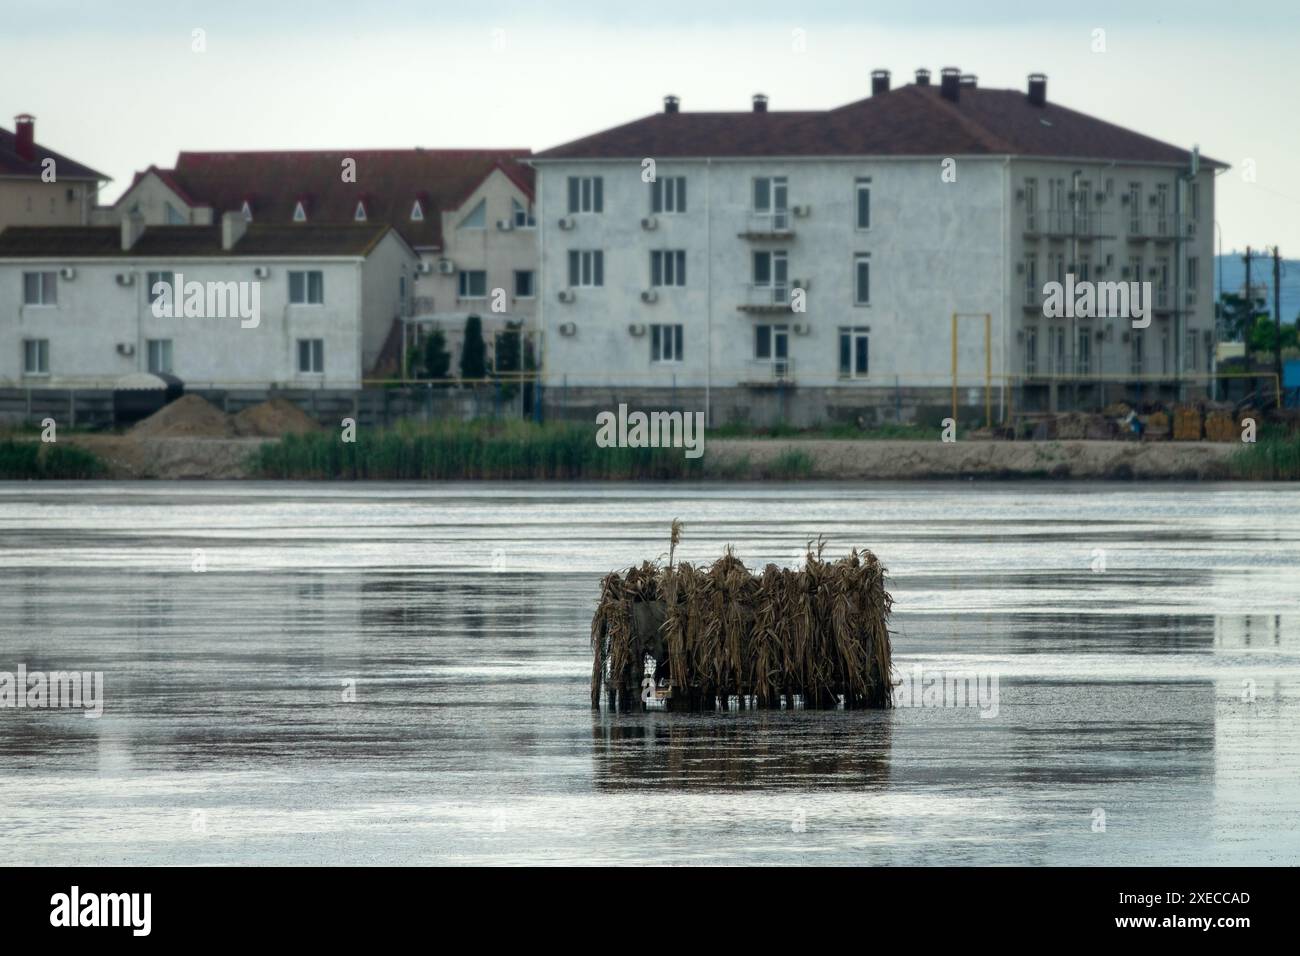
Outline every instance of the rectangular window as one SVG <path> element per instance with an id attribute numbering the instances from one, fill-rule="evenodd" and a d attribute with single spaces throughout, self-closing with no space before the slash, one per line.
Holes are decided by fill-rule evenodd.
<path id="1" fill-rule="evenodd" d="M 569 214 L 578 213 L 603 213 L 603 178 L 599 176 L 593 176 L 582 177 L 574 176 L 568 178 L 568 210 Z"/>
<path id="2" fill-rule="evenodd" d="M 1033 328 L 1025 329 L 1025 342 L 1024 369 L 1026 376 L 1033 376 L 1037 374 L 1037 330 Z"/>
<path id="3" fill-rule="evenodd" d="M 323 374 L 323 339 L 298 339 L 298 372 L 305 374 Z"/>
<path id="4" fill-rule="evenodd" d="M 871 178 L 857 178 L 855 185 L 855 228 L 859 230 L 866 230 L 870 228 L 870 200 Z"/>
<path id="5" fill-rule="evenodd" d="M 323 304 L 323 272 L 316 270 L 310 271 L 292 271 L 288 272 L 289 286 L 289 298 L 290 304 L 303 305 L 318 305 Z"/>
<path id="6" fill-rule="evenodd" d="M 44 272 L 27 272 L 23 273 L 24 305 L 35 306 L 53 306 L 57 304 L 57 273 L 53 271 Z"/>
<path id="7" fill-rule="evenodd" d="M 474 299 L 487 298 L 487 287 L 486 270 L 463 270 L 458 273 L 458 297 L 462 299 Z"/>
<path id="8" fill-rule="evenodd" d="M 1054 327 L 1049 332 L 1050 355 L 1053 374 L 1062 375 L 1067 372 L 1066 359 L 1066 333 L 1064 328 Z"/>
<path id="9" fill-rule="evenodd" d="M 1078 333 L 1076 360 L 1076 373 L 1080 375 L 1087 375 L 1090 371 L 1091 333 L 1089 329 L 1080 329 Z"/>
<path id="10" fill-rule="evenodd" d="M 788 289 L 788 260 L 786 251 L 756 251 L 753 255 L 753 284 L 756 289 L 764 290 L 761 296 L 765 301 L 769 300 L 775 304 L 782 304 L 787 301 Z"/>
<path id="11" fill-rule="evenodd" d="M 1136 182 L 1130 182 L 1128 189 L 1129 229 L 1130 233 L 1141 234 L 1142 230 L 1141 184 Z"/>
<path id="12" fill-rule="evenodd" d="M 1133 331 L 1130 346 L 1130 370 L 1132 374 L 1137 375 L 1142 374 L 1144 367 L 1144 350 L 1142 333 L 1138 331 Z"/>
<path id="13" fill-rule="evenodd" d="M 1027 178 L 1024 182 L 1024 192 L 1026 223 L 1026 228 L 1032 232 L 1037 232 L 1037 180 L 1033 178 Z"/>
<path id="14" fill-rule="evenodd" d="M 656 250 L 651 252 L 651 285 L 656 287 L 669 286 L 686 286 L 686 273 L 685 254 L 684 250 Z"/>
<path id="15" fill-rule="evenodd" d="M 1196 357 L 1197 349 L 1197 333 L 1192 330 L 1188 330 L 1185 335 L 1185 343 L 1182 357 L 1183 371 L 1195 371 L 1197 367 Z"/>
<path id="16" fill-rule="evenodd" d="M 603 250 L 569 250 L 569 287 L 603 287 Z"/>
<path id="17" fill-rule="evenodd" d="M 1037 254 L 1030 253 L 1025 255 L 1024 264 L 1025 286 L 1025 301 L 1029 306 L 1037 305 L 1039 301 L 1039 290 L 1037 272 Z"/>
<path id="18" fill-rule="evenodd" d="M 147 281 L 146 288 L 148 296 L 148 300 L 150 304 L 154 303 L 161 295 L 160 291 L 156 290 L 156 286 L 161 283 L 168 287 L 173 286 L 175 277 L 173 272 L 167 271 L 151 271 L 147 273 Z"/>
<path id="19" fill-rule="evenodd" d="M 1187 197 L 1189 218 L 1195 221 L 1200 219 L 1200 192 L 1198 183 L 1191 183 L 1188 188 Z"/>
<path id="20" fill-rule="evenodd" d="M 517 200 L 512 198 L 512 219 L 513 223 L 516 228 L 535 228 L 535 217 L 531 204 L 526 206 Z"/>
<path id="21" fill-rule="evenodd" d="M 651 213 L 661 214 L 682 213 L 686 212 L 686 178 L 683 176 L 661 177 L 651 183 Z"/>
<path id="22" fill-rule="evenodd" d="M 24 355 L 24 373 L 28 375 L 49 375 L 49 341 L 45 339 L 29 339 L 23 341 Z"/>
<path id="23" fill-rule="evenodd" d="M 866 377 L 868 373 L 869 359 L 868 330 L 864 327 L 841 327 L 839 331 L 839 374 L 841 378 Z"/>
<path id="24" fill-rule="evenodd" d="M 788 182 L 785 176 L 759 177 L 754 180 L 753 202 L 755 214 L 770 218 L 772 229 L 782 229 L 788 225 Z"/>
<path id="25" fill-rule="evenodd" d="M 683 359 L 683 325 L 679 324 L 664 325 L 654 324 L 650 326 L 651 337 L 651 361 L 656 363 L 669 362 L 680 363 Z"/>
<path id="26" fill-rule="evenodd" d="M 783 324 L 777 325 L 760 324 L 755 326 L 755 359 L 763 361 L 785 361 L 788 357 L 788 325 Z"/>
<path id="27" fill-rule="evenodd" d="M 514 273 L 514 294 L 516 298 L 533 298 L 535 294 L 534 289 L 534 273 L 530 270 L 516 270 Z"/>
<path id="28" fill-rule="evenodd" d="M 147 353 L 148 371 L 152 373 L 164 373 L 169 374 L 173 371 L 172 364 L 173 341 L 169 339 L 149 339 L 147 343 Z"/>
<path id="29" fill-rule="evenodd" d="M 854 260 L 854 304 L 858 306 L 865 306 L 870 304 L 870 259 L 869 254 L 856 254 Z"/>

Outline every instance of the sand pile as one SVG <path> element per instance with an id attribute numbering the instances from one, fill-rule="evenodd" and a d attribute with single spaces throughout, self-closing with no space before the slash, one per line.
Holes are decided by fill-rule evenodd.
<path id="1" fill-rule="evenodd" d="M 136 438 L 215 438 L 258 437 L 275 438 L 287 435 L 321 431 L 323 427 L 292 403 L 282 398 L 275 398 L 247 408 L 232 417 L 196 394 L 186 394 L 137 424 L 130 430 L 129 435 Z"/>
<path id="2" fill-rule="evenodd" d="M 260 437 L 280 437 L 291 434 L 296 435 L 322 431 L 322 426 L 291 402 L 281 398 L 275 398 L 240 411 L 232 420 L 236 433 L 241 436 Z"/>
<path id="3" fill-rule="evenodd" d="M 141 438 L 187 437 L 196 438 L 226 438 L 235 436 L 234 426 L 229 416 L 198 395 L 187 394 L 168 404 L 152 415 L 136 424 L 130 431 L 131 436 Z"/>

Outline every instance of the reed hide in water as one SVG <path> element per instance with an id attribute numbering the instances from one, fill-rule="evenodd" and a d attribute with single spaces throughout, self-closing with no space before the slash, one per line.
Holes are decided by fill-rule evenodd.
<path id="1" fill-rule="evenodd" d="M 757 707 L 889 707 L 891 702 L 891 650 L 888 621 L 893 602 L 884 585 L 885 568 L 869 550 L 856 550 L 838 560 L 826 561 L 820 547 L 808 550 L 802 568 L 784 568 L 771 564 L 755 575 L 729 549 L 711 565 L 645 563 L 604 577 L 591 631 L 593 656 L 591 704 L 599 708 L 603 691 L 608 707 L 627 710 L 641 700 L 644 677 L 671 684 L 670 710 L 727 707 L 730 699 Z"/>

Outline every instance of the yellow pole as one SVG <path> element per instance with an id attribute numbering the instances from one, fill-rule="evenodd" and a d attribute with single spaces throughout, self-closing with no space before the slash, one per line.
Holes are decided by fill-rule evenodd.
<path id="1" fill-rule="evenodd" d="M 955 428 L 957 421 L 957 387 L 958 358 L 957 323 L 958 316 L 955 311 L 952 316 L 951 344 L 952 352 L 952 390 L 951 399 L 953 424 Z"/>
<path id="2" fill-rule="evenodd" d="M 991 405 L 991 314 L 985 313 L 986 382 L 985 397 L 986 427 L 992 428 Z"/>

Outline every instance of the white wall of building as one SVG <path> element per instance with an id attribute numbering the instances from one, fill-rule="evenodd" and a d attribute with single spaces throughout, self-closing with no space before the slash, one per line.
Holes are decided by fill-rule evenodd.
<path id="1" fill-rule="evenodd" d="M 148 340 L 172 340 L 172 372 L 192 387 L 295 387 L 358 388 L 366 371 L 366 351 L 383 337 L 396 314 L 397 274 L 381 275 L 404 260 L 409 269 L 415 261 L 398 238 L 389 233 L 368 263 L 359 257 L 147 259 L 0 260 L 0 387 L 109 387 L 117 376 L 148 369 Z M 185 282 L 259 282 L 260 325 L 244 329 L 239 318 L 157 318 L 148 304 L 147 272 L 168 271 L 182 274 Z M 23 306 L 23 272 L 74 268 L 74 279 L 59 278 L 56 306 Z M 318 270 L 323 274 L 324 302 L 319 305 L 289 304 L 289 273 L 296 270 Z M 49 375 L 35 376 L 24 374 L 24 339 L 44 339 L 49 341 Z M 298 340 L 323 339 L 324 370 L 319 374 L 298 371 Z M 270 267 L 269 277 L 258 280 L 254 275 L 255 266 Z M 135 278 L 130 286 L 120 285 L 116 277 L 126 272 Z"/>
<path id="2" fill-rule="evenodd" d="M 658 162 L 655 175 L 687 177 L 687 212 L 658 216 L 655 230 L 644 229 L 641 219 L 650 215 L 650 186 L 642 182 L 640 162 L 539 162 L 546 381 L 553 385 L 672 385 L 674 372 L 678 385 L 726 387 L 773 377 L 769 366 L 754 359 L 754 325 L 806 323 L 810 331 L 788 339 L 794 379 L 801 386 L 920 384 L 951 382 L 950 326 L 952 312 L 992 313 L 995 342 L 1001 341 L 1008 311 L 1004 159 L 961 159 L 956 182 L 943 182 L 937 159 L 783 160 Z M 787 251 L 790 278 L 809 280 L 805 314 L 751 314 L 737 310 L 750 294 L 753 252 L 762 249 Z M 808 215 L 791 217 L 795 237 L 786 241 L 741 238 L 752 220 L 753 179 L 776 174 L 788 177 L 788 206 L 808 206 Z M 650 287 L 650 252 L 654 249 L 685 249 L 687 261 L 687 287 L 659 289 L 658 302 L 642 303 L 640 293 Z M 559 303 L 557 293 L 568 288 L 567 254 L 570 249 L 603 249 L 605 287 L 576 289 L 573 304 Z M 560 229 L 559 219 L 567 214 L 567 178 L 572 175 L 603 175 L 604 212 L 575 215 L 573 229 Z M 870 367 L 867 379 L 842 380 L 839 374 L 839 328 L 870 327 Z M 630 335 L 629 324 L 683 324 L 686 341 L 681 364 L 651 363 L 649 335 Z M 983 322 L 961 335 L 960 378 L 965 386 L 984 382 Z M 854 220 L 856 180 L 871 179 L 871 228 L 858 231 Z M 854 304 L 855 254 L 871 255 L 870 304 Z M 993 355 L 994 375 L 1002 373 L 1002 352 Z M 560 325 L 573 322 L 577 334 L 561 335 Z"/>

